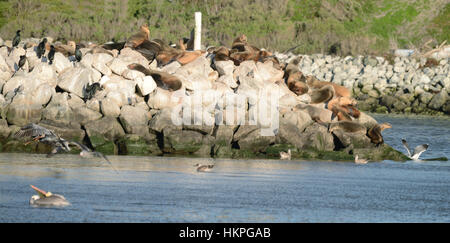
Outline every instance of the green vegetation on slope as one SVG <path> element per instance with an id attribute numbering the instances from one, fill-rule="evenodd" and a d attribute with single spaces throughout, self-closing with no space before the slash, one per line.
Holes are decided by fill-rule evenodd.
<path id="1" fill-rule="evenodd" d="M 52 36 L 59 40 L 88 40 L 103 42 L 113 39 L 124 40 L 138 29 L 141 23 L 149 23 L 152 38 L 160 38 L 170 42 L 176 42 L 178 38 L 187 37 L 194 24 L 194 11 L 201 11 L 203 15 L 203 44 L 208 45 L 224 45 L 229 46 L 234 38 L 244 32 L 252 44 L 272 50 L 283 51 L 298 45 L 294 52 L 301 53 L 326 53 L 331 51 L 341 55 L 354 54 L 380 54 L 392 48 L 408 48 L 419 47 L 431 38 L 437 44 L 449 39 L 450 5 L 446 0 L 310 0 L 280 0 L 275 2 L 271 0 L 131 0 L 77 0 L 0 0 L 0 36 L 4 39 L 11 39 L 17 29 L 22 29 L 23 36 L 37 37 Z"/>

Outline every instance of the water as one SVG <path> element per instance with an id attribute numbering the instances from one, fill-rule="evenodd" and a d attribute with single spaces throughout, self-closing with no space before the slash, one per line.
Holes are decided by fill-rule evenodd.
<path id="1" fill-rule="evenodd" d="M 216 166 L 211 173 L 197 173 L 193 164 L 206 163 L 213 161 L 208 159 L 153 157 L 109 156 L 119 173 L 115 173 L 107 163 L 97 160 L 84 160 L 75 155 L 58 155 L 50 159 L 41 154 L 0 154 L 0 222 L 450 222 L 450 162 L 439 161 L 402 163 L 390 161 L 362 165 L 346 162 L 290 161 L 264 160 L 215 160 Z M 390 122 L 394 128 L 383 131 L 385 142 L 404 152 L 399 137 L 405 137 L 413 148 L 416 144 L 429 143 L 431 148 L 423 154 L 423 158 L 450 157 L 449 145 L 450 119 L 411 118 L 376 115 L 378 122 Z M 63 208 L 35 208 L 29 206 L 29 199 L 35 192 L 30 188 L 30 184 L 65 196 L 73 205 Z"/>

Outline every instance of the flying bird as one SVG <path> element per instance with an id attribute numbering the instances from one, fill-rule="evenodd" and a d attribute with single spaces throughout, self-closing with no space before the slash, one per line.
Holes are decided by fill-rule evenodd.
<path id="1" fill-rule="evenodd" d="M 62 151 L 66 152 L 70 151 L 69 142 L 55 134 L 54 132 L 41 126 L 31 123 L 21 128 L 15 135 L 16 138 L 30 138 L 32 139 L 24 144 L 26 145 L 34 141 L 42 142 L 43 143 L 49 145 L 53 148 L 51 152 L 47 154 L 47 157 L 50 157 L 57 153 Z"/>
<path id="2" fill-rule="evenodd" d="M 47 192 L 32 185 L 29 185 L 39 194 L 37 195 L 33 195 L 30 200 L 30 205 L 35 206 L 48 206 L 46 207 L 54 206 L 58 207 L 62 206 L 66 206 L 70 205 L 70 202 L 65 199 L 65 197 L 59 194 L 54 194 L 50 192 Z"/>
<path id="3" fill-rule="evenodd" d="M 407 156 L 411 159 L 417 161 L 419 160 L 419 156 L 428 149 L 429 145 L 428 144 L 424 144 L 416 146 L 412 154 L 411 151 L 411 150 L 406 140 L 404 139 L 402 139 L 402 143 L 407 151 L 408 155 Z"/>
<path id="4" fill-rule="evenodd" d="M 84 145 L 80 143 L 74 141 L 70 141 L 69 143 L 70 145 L 74 145 L 80 149 L 81 151 L 79 155 L 83 158 L 92 158 L 96 157 L 105 159 L 116 172 L 118 172 L 117 171 L 110 161 L 104 154 L 100 152 L 92 151 L 91 149 Z"/>
<path id="5" fill-rule="evenodd" d="M 47 157 L 50 157 L 60 152 L 67 152 L 71 151 L 70 145 L 73 145 L 79 148 L 81 151 L 79 155 L 84 158 L 89 158 L 98 157 L 103 158 L 110 164 L 113 169 L 117 172 L 117 171 L 107 157 L 103 154 L 99 152 L 93 151 L 86 146 L 80 143 L 73 141 L 68 141 L 62 138 L 57 135 L 52 131 L 41 126 L 31 123 L 21 128 L 15 135 L 15 137 L 20 138 L 32 138 L 25 145 L 31 142 L 36 141 L 52 146 L 53 148 L 51 152 L 47 154 Z"/>

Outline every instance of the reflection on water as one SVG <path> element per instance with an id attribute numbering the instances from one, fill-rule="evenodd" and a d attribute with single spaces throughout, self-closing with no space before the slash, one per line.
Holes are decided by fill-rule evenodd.
<path id="1" fill-rule="evenodd" d="M 0 154 L 0 222 L 450 222 L 450 175 L 450 163 L 441 161 L 400 163 L 389 161 L 359 165 L 347 162 L 289 161 L 267 160 L 245 160 L 125 156 L 109 156 L 118 174 L 104 161 L 83 159 L 75 155 L 57 155 L 51 159 L 39 154 Z M 380 122 L 390 122 L 394 127 L 383 132 L 387 143 L 403 152 L 400 137 L 407 138 L 411 146 L 421 143 L 430 143 L 430 149 L 423 154 L 424 158 L 449 156 L 449 119 L 414 119 L 379 115 L 375 118 Z M 64 195 L 73 205 L 63 208 L 32 208 L 28 203 L 30 198 L 35 192 L 29 187 L 30 183 L 45 190 Z M 207 173 L 197 173 L 195 163 L 215 163 L 214 171 Z"/>

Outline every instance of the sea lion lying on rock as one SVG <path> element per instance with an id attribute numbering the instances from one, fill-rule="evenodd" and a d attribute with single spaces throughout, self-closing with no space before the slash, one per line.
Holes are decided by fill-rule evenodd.
<path id="1" fill-rule="evenodd" d="M 139 32 L 133 35 L 129 38 L 128 39 L 125 44 L 125 47 L 128 47 L 135 48 L 140 45 L 145 41 L 143 40 L 149 40 L 149 36 L 150 32 L 147 24 L 143 24 L 142 26 L 141 24 L 140 30 Z"/>
<path id="2" fill-rule="evenodd" d="M 335 95 L 338 97 L 351 97 L 351 94 L 349 90 L 343 86 L 336 84 L 331 82 L 321 81 L 317 79 L 313 76 L 307 76 L 306 79 L 308 86 L 311 88 L 319 89 L 327 85 L 332 85 L 335 91 Z"/>
<path id="3" fill-rule="evenodd" d="M 332 85 L 326 85 L 321 88 L 317 89 L 314 89 L 310 91 L 311 102 L 310 103 L 312 104 L 325 103 L 329 101 L 334 97 L 335 93 L 335 91 Z"/>
<path id="4" fill-rule="evenodd" d="M 128 65 L 129 70 L 130 69 L 139 71 L 143 73 L 147 76 L 152 76 L 152 77 L 155 81 L 157 85 L 157 86 L 162 88 L 166 87 L 171 91 L 175 91 L 181 88 L 182 87 L 182 83 L 176 76 L 163 72 L 153 70 L 145 68 L 145 67 L 140 64 L 135 63 Z"/>
<path id="5" fill-rule="evenodd" d="M 284 76 L 288 87 L 291 91 L 298 95 L 302 95 L 308 92 L 309 89 L 305 81 L 303 74 L 298 67 L 298 65 L 301 59 L 301 56 L 290 61 L 286 67 Z"/>

